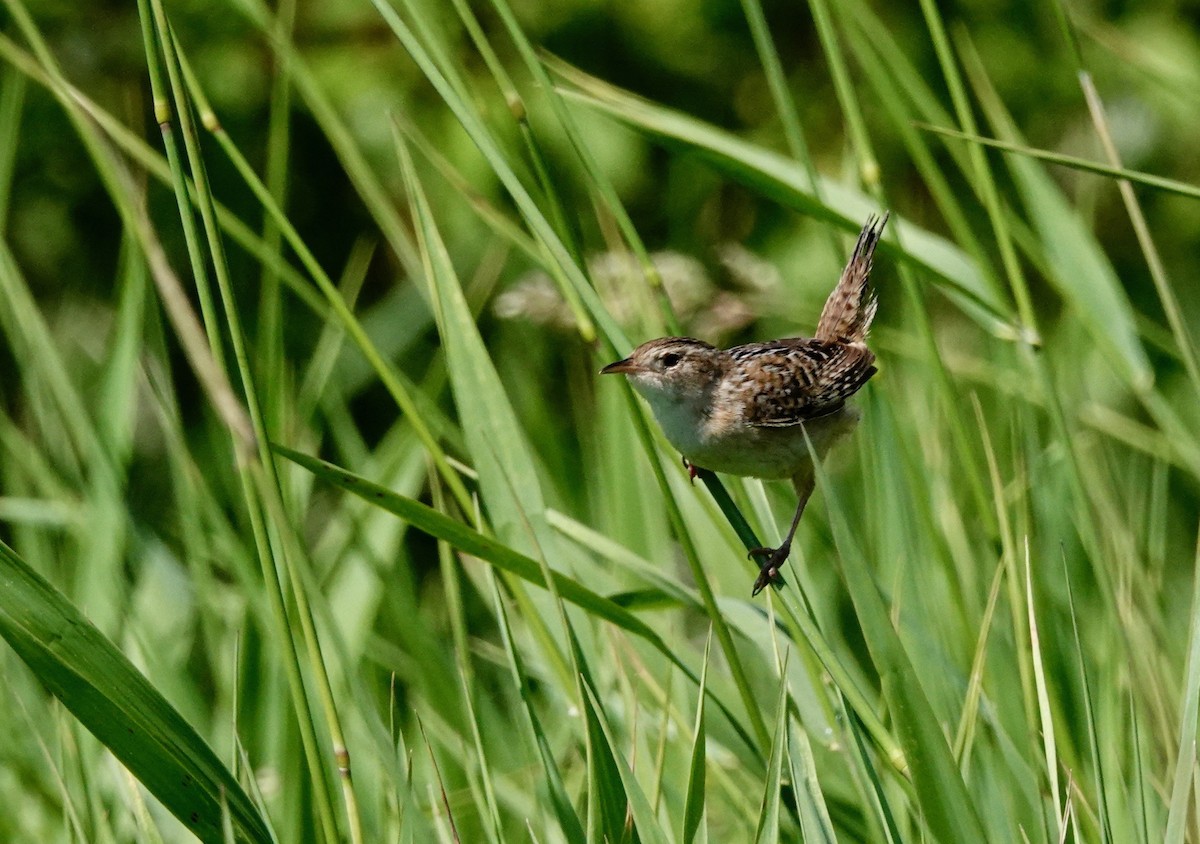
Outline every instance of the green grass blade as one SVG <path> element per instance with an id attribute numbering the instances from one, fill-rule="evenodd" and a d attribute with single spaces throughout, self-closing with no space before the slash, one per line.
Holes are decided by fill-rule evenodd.
<path id="1" fill-rule="evenodd" d="M 873 662 L 880 677 L 883 696 L 895 721 L 895 727 L 912 775 L 913 786 L 926 823 L 937 840 L 948 842 L 986 840 L 982 827 L 920 679 L 892 623 L 873 575 L 854 543 L 849 525 L 828 482 L 824 468 L 818 465 L 816 470 L 817 486 L 829 503 L 830 520 L 839 553 L 842 574 Z"/>
<path id="2" fill-rule="evenodd" d="M 448 106 L 509 193 L 527 224 L 550 256 L 558 271 L 551 276 L 562 276 L 569 284 L 598 328 L 601 336 L 614 350 L 628 346 L 622 330 L 610 316 L 579 266 L 509 162 L 494 134 L 477 115 L 471 105 L 461 99 L 410 29 L 392 8 L 379 0 L 373 0 L 377 10 Z M 585 333 L 584 340 L 593 339 Z"/>
<path id="3" fill-rule="evenodd" d="M 1106 842 L 1111 841 L 1113 837 L 1108 798 L 1105 787 L 1103 758 L 1099 744 L 1096 716 L 1093 701 L 1093 692 L 1080 638 L 1078 619 L 1070 577 L 1064 553 L 1063 558 L 1064 577 L 1068 602 L 1067 607 L 1071 615 L 1075 659 L 1080 675 L 1080 681 L 1083 694 L 1083 707 L 1087 725 L 1087 733 L 1093 764 L 1095 780 L 1095 798 L 1099 820 L 1101 841 Z"/>
<path id="4" fill-rule="evenodd" d="M 821 179 L 817 193 L 809 185 L 807 179 L 790 159 L 689 116 L 635 96 L 560 62 L 553 66 L 571 87 L 563 88 L 563 94 L 585 106 L 601 112 L 660 141 L 697 153 L 727 176 L 752 188 L 756 193 L 850 232 L 857 232 L 868 214 L 876 211 L 875 203 L 867 196 L 831 179 Z M 995 298 L 974 261 L 950 242 L 893 215 L 888 227 L 905 246 L 899 256 L 934 274 L 944 282 L 950 295 L 964 298 L 991 318 L 990 329 L 1011 325 L 1013 319 L 1006 306 Z M 886 239 L 879 248 L 882 254 L 894 249 Z"/>
<path id="5" fill-rule="evenodd" d="M 539 587 L 546 587 L 542 565 L 537 561 L 448 517 L 427 506 L 326 462 L 274 443 L 275 452 L 305 468 L 324 480 L 350 492 L 398 516 L 425 533 L 446 541 L 456 548 Z M 551 571 L 554 589 L 563 599 L 585 610 L 591 615 L 625 630 L 645 640 L 677 666 L 695 683 L 699 678 L 654 630 L 631 613 L 565 575 Z M 723 702 L 714 700 L 729 719 L 731 725 L 748 747 L 755 748 L 754 743 L 741 727 Z"/>
<path id="6" fill-rule="evenodd" d="M 516 646 L 497 579 L 491 575 L 492 594 L 513 682 L 519 692 L 526 720 L 533 734 L 534 743 L 541 760 L 551 806 L 557 818 L 564 837 L 572 844 L 582 844 L 587 840 L 579 817 L 566 792 L 561 773 L 532 699 L 533 692 L 519 652 Z"/>
<path id="7" fill-rule="evenodd" d="M 700 833 L 705 814 L 706 761 L 705 694 L 713 635 L 711 627 L 706 642 L 701 671 L 695 721 L 694 725 L 683 814 L 682 844 L 692 844 Z"/>
<path id="8" fill-rule="evenodd" d="M 973 134 L 917 121 L 916 128 L 944 137 L 953 138 L 1039 160 L 1071 169 L 1127 181 L 1187 198 L 1200 200 L 1200 187 L 1189 183 L 1163 177 L 1150 173 L 1124 168 L 1049 150 L 1040 149 L 1014 142 Z"/>
<path id="9" fill-rule="evenodd" d="M 226 799 L 239 842 L 271 842 L 266 826 L 248 796 L 199 735 L 116 648 L 54 588 L 5 545 L 0 542 L 0 632 L 48 690 L 140 780 L 201 841 L 221 841 L 221 799 Z"/>
<path id="10" fill-rule="evenodd" d="M 626 838 L 626 818 L 631 803 L 626 795 L 615 747 L 609 741 L 596 709 L 586 703 L 589 697 L 588 690 L 595 687 L 595 679 L 587 668 L 586 657 L 573 630 L 568 630 L 573 661 L 579 668 L 579 682 L 585 704 L 583 708 L 585 725 L 584 731 L 587 757 L 588 841 L 620 841 Z"/>
<path id="11" fill-rule="evenodd" d="M 1197 726 L 1200 715 L 1200 539 L 1194 557 L 1193 587 L 1186 666 L 1182 685 L 1184 689 L 1180 712 L 1175 764 L 1171 782 L 1169 808 L 1164 839 L 1167 844 L 1180 844 L 1186 840 L 1191 792 L 1196 770 Z"/>
<path id="12" fill-rule="evenodd" d="M 586 697 L 585 703 L 599 723 L 602 733 L 608 744 L 608 750 L 615 758 L 615 766 L 625 793 L 638 837 L 642 841 L 648 844 L 668 844 L 668 839 L 660 826 L 645 794 L 629 766 L 618 749 L 615 736 L 594 688 L 585 682 Z"/>
<path id="13" fill-rule="evenodd" d="M 434 304 L 459 418 L 469 422 L 463 426 L 465 440 L 479 476 L 480 492 L 491 525 L 503 541 L 561 568 L 564 555 L 559 551 L 557 537 L 545 520 L 546 508 L 530 445 L 524 437 L 511 404 L 477 326 L 407 150 L 398 146 L 418 231 L 418 245 L 425 264 L 430 297 Z"/>
<path id="14" fill-rule="evenodd" d="M 1035 682 L 1043 748 L 1043 763 L 1053 803 L 1052 810 L 1055 825 L 1053 830 L 1061 841 L 1065 834 L 1062 815 L 1063 809 L 1062 794 L 1059 782 L 1059 759 L 1057 738 L 1050 708 L 1049 688 L 1042 651 L 1043 647 L 1034 606 L 1034 598 L 1029 556 L 1028 540 L 1026 538 L 1024 567 L 1027 619 Z"/>
<path id="15" fill-rule="evenodd" d="M 756 844 L 776 844 L 780 839 L 780 800 L 784 759 L 788 757 L 788 707 L 787 656 L 785 654 L 780 669 L 776 719 L 763 787 L 764 791 L 756 828 L 755 839 Z"/>

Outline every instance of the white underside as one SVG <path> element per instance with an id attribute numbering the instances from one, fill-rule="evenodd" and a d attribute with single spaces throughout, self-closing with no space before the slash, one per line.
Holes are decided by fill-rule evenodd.
<path id="1" fill-rule="evenodd" d="M 685 405 L 666 404 L 655 408 L 657 418 L 667 438 L 680 453 L 696 466 L 727 474 L 765 478 L 791 478 L 811 462 L 809 441 L 818 458 L 823 458 L 833 445 L 853 430 L 861 415 L 859 410 L 848 405 L 835 412 L 794 426 L 782 427 L 756 427 L 741 425 L 722 431 L 712 430 L 713 426 L 697 421 Z"/>

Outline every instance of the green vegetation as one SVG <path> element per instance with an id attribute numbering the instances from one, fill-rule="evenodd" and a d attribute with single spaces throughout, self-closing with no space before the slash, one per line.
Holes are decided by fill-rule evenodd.
<path id="1" fill-rule="evenodd" d="M 1200 459 L 1197 165 L 1199 38 L 1168 6 L 1106 21 L 1062 5 L 1006 11 L 987 3 L 876 9 L 858 0 L 807 4 L 643 2 L 281 4 L 141 1 L 128 8 L 4 0 L 0 13 L 0 337 L 0 841 L 297 841 L 301 842 L 1200 841 L 1200 581 L 1195 577 Z M 810 332 L 862 221 L 885 207 L 893 216 L 876 262 L 878 375 L 862 393 L 862 426 L 822 469 L 781 588 L 751 601 L 749 547 L 778 540 L 793 502 L 787 485 L 709 476 L 695 486 L 627 385 L 594 374 L 643 339 L 679 331 L 726 343 Z"/>

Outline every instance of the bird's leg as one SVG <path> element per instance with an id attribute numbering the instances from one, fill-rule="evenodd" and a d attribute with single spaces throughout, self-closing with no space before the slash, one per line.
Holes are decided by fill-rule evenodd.
<path id="1" fill-rule="evenodd" d="M 793 483 L 798 496 L 798 502 L 789 531 L 780 546 L 776 548 L 757 548 L 749 552 L 750 558 L 764 557 L 759 574 L 753 585 L 752 598 L 769 585 L 779 579 L 779 570 L 788 557 L 792 541 L 802 515 L 815 486 L 815 476 L 811 464 L 799 471 L 793 479 Z"/>
<path id="2" fill-rule="evenodd" d="M 681 456 L 682 462 L 685 469 L 687 469 L 690 483 L 694 484 L 694 482 L 698 474 L 698 468 L 685 457 Z"/>

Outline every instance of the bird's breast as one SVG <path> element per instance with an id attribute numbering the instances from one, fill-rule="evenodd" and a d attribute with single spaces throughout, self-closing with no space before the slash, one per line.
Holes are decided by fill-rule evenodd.
<path id="1" fill-rule="evenodd" d="M 697 466 L 728 474 L 769 479 L 789 478 L 812 459 L 808 443 L 821 459 L 836 442 L 853 430 L 860 416 L 857 408 L 846 406 L 836 412 L 795 425 L 783 427 L 765 427 L 753 426 L 736 419 L 722 419 L 720 414 L 715 414 L 702 425 L 689 450 L 671 440 L 688 459 Z"/>

